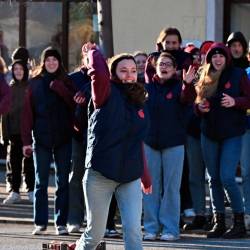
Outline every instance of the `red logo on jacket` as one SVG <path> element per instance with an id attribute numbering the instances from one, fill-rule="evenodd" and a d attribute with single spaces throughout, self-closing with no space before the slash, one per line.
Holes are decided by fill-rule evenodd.
<path id="1" fill-rule="evenodd" d="M 172 92 L 170 92 L 166 95 L 166 99 L 172 99 L 173 97 L 173 96 Z"/>
<path id="2" fill-rule="evenodd" d="M 140 109 L 138 112 L 139 117 L 143 119 L 144 119 L 145 116 L 144 113 L 143 109 Z"/>
<path id="3" fill-rule="evenodd" d="M 227 82 L 224 87 L 226 88 L 224 89 L 228 89 L 231 88 L 231 83 L 229 82 Z"/>

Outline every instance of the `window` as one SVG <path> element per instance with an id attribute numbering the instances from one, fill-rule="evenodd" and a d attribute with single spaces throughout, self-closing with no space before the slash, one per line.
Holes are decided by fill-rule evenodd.
<path id="1" fill-rule="evenodd" d="M 96 5 L 94 5 L 89 2 L 71 2 L 69 6 L 69 32 L 68 45 L 69 55 L 68 59 L 69 63 L 69 70 L 72 71 L 81 64 L 81 48 L 84 43 L 88 41 L 92 41 L 96 42 L 98 41 L 97 24 L 97 14 Z"/>
<path id="2" fill-rule="evenodd" d="M 250 4 L 249 0 L 226 0 L 228 1 L 224 1 L 224 41 L 226 41 L 228 37 L 231 32 L 240 31 L 243 33 L 247 40 L 249 40 L 250 38 L 250 32 L 249 25 L 247 21 L 250 15 Z"/>
<path id="3" fill-rule="evenodd" d="M 90 0 L 54 0 L 0 0 L 0 42 L 1 54 L 8 64 L 10 61 L 10 56 L 13 50 L 19 46 L 26 46 L 32 56 L 38 64 L 40 55 L 43 49 L 51 45 L 57 48 L 61 53 L 64 64 L 70 71 L 80 64 L 81 58 L 81 48 L 82 44 L 90 39 L 96 42 L 98 41 L 97 20 L 97 5 L 96 1 Z"/>
<path id="4" fill-rule="evenodd" d="M 243 33 L 247 40 L 249 40 L 250 38 L 250 33 L 249 22 L 247 21 L 250 15 L 250 3 L 232 3 L 231 8 L 231 13 L 230 28 L 231 32 L 240 31 Z"/>
<path id="5" fill-rule="evenodd" d="M 0 54 L 4 59 L 8 66 L 11 62 L 11 55 L 14 50 L 18 45 L 19 32 L 18 15 L 19 7 L 19 3 L 15 2 L 9 3 L 11 2 L 5 1 L 0 1 Z"/>
<path id="6" fill-rule="evenodd" d="M 26 46 L 29 51 L 31 58 L 38 62 L 42 51 L 49 46 L 52 46 L 59 50 L 61 54 L 62 42 L 62 4 L 53 2 L 32 2 L 28 1 L 26 7 L 27 12 L 26 17 Z"/>

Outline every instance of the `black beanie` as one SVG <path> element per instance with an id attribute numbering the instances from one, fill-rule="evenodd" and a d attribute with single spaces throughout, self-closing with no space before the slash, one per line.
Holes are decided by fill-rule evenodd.
<path id="1" fill-rule="evenodd" d="M 210 57 L 211 57 L 216 54 L 221 54 L 225 56 L 227 59 L 228 55 L 224 49 L 220 48 L 214 48 L 216 49 L 212 49 L 210 53 Z"/>
<path id="2" fill-rule="evenodd" d="M 47 57 L 48 58 L 50 56 L 52 56 L 56 58 L 59 62 L 60 65 L 62 62 L 61 56 L 58 51 L 55 48 L 51 47 L 47 47 L 49 48 L 44 49 L 41 55 L 41 63 L 44 63 Z"/>
<path id="3" fill-rule="evenodd" d="M 231 58 L 229 50 L 223 43 L 215 43 L 217 42 L 213 43 L 209 50 L 208 51 L 206 55 L 206 61 L 207 63 L 211 63 L 212 56 L 215 54 L 220 54 L 224 55 L 226 59 L 227 65 L 230 65 L 231 63 Z"/>
<path id="4" fill-rule="evenodd" d="M 24 61 L 27 65 L 29 57 L 29 53 L 27 49 L 23 47 L 18 47 L 20 48 L 16 48 L 12 54 L 12 61 L 19 60 L 21 60 Z"/>

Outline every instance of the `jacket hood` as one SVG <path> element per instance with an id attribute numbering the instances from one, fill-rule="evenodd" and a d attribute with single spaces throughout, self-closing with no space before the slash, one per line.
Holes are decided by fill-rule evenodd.
<path id="1" fill-rule="evenodd" d="M 236 41 L 240 42 L 243 48 L 244 52 L 245 55 L 247 52 L 247 47 L 248 47 L 246 39 L 243 34 L 239 31 L 236 32 L 232 32 L 229 36 L 227 40 L 227 46 L 230 47 L 232 43 Z"/>
<path id="2" fill-rule="evenodd" d="M 231 61 L 232 61 L 229 49 L 222 43 L 215 43 L 217 42 L 213 43 L 209 50 L 208 51 L 206 55 L 206 63 L 211 63 L 211 59 L 214 54 L 218 53 L 219 50 L 219 53 L 224 55 L 226 58 L 226 64 L 227 66 L 231 65 Z"/>

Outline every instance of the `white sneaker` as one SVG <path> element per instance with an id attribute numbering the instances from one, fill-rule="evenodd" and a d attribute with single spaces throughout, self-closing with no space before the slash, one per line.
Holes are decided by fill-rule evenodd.
<path id="1" fill-rule="evenodd" d="M 165 241 L 174 241 L 180 239 L 180 237 L 178 236 L 176 236 L 170 233 L 166 233 L 166 234 L 161 235 L 160 240 Z"/>
<path id="2" fill-rule="evenodd" d="M 245 214 L 244 218 L 246 230 L 250 230 L 250 214 Z"/>
<path id="3" fill-rule="evenodd" d="M 56 226 L 56 235 L 68 235 L 68 231 L 66 226 Z"/>
<path id="4" fill-rule="evenodd" d="M 156 234 L 149 233 L 145 233 L 143 237 L 143 241 L 144 240 L 148 241 L 146 240 L 151 241 L 152 241 L 156 240 L 156 236 L 157 238 Z"/>
<path id="5" fill-rule="evenodd" d="M 66 227 L 68 228 L 68 232 L 71 233 L 79 233 L 80 231 L 80 225 L 76 224 L 70 224 Z"/>
<path id="6" fill-rule="evenodd" d="M 34 230 L 32 232 L 33 235 L 41 235 L 45 234 L 47 229 L 46 226 L 42 225 L 36 225 Z"/>
<path id="7" fill-rule="evenodd" d="M 3 204 L 12 204 L 20 202 L 21 200 L 20 194 L 15 192 L 11 192 L 7 197 L 8 198 L 4 199 Z"/>
<path id="8" fill-rule="evenodd" d="M 185 209 L 184 212 L 184 216 L 187 217 L 195 217 L 196 214 L 195 213 L 193 208 L 189 208 L 191 209 Z"/>
<path id="9" fill-rule="evenodd" d="M 27 193 L 29 202 L 32 203 L 33 203 L 34 199 L 34 192 L 32 191 Z"/>

